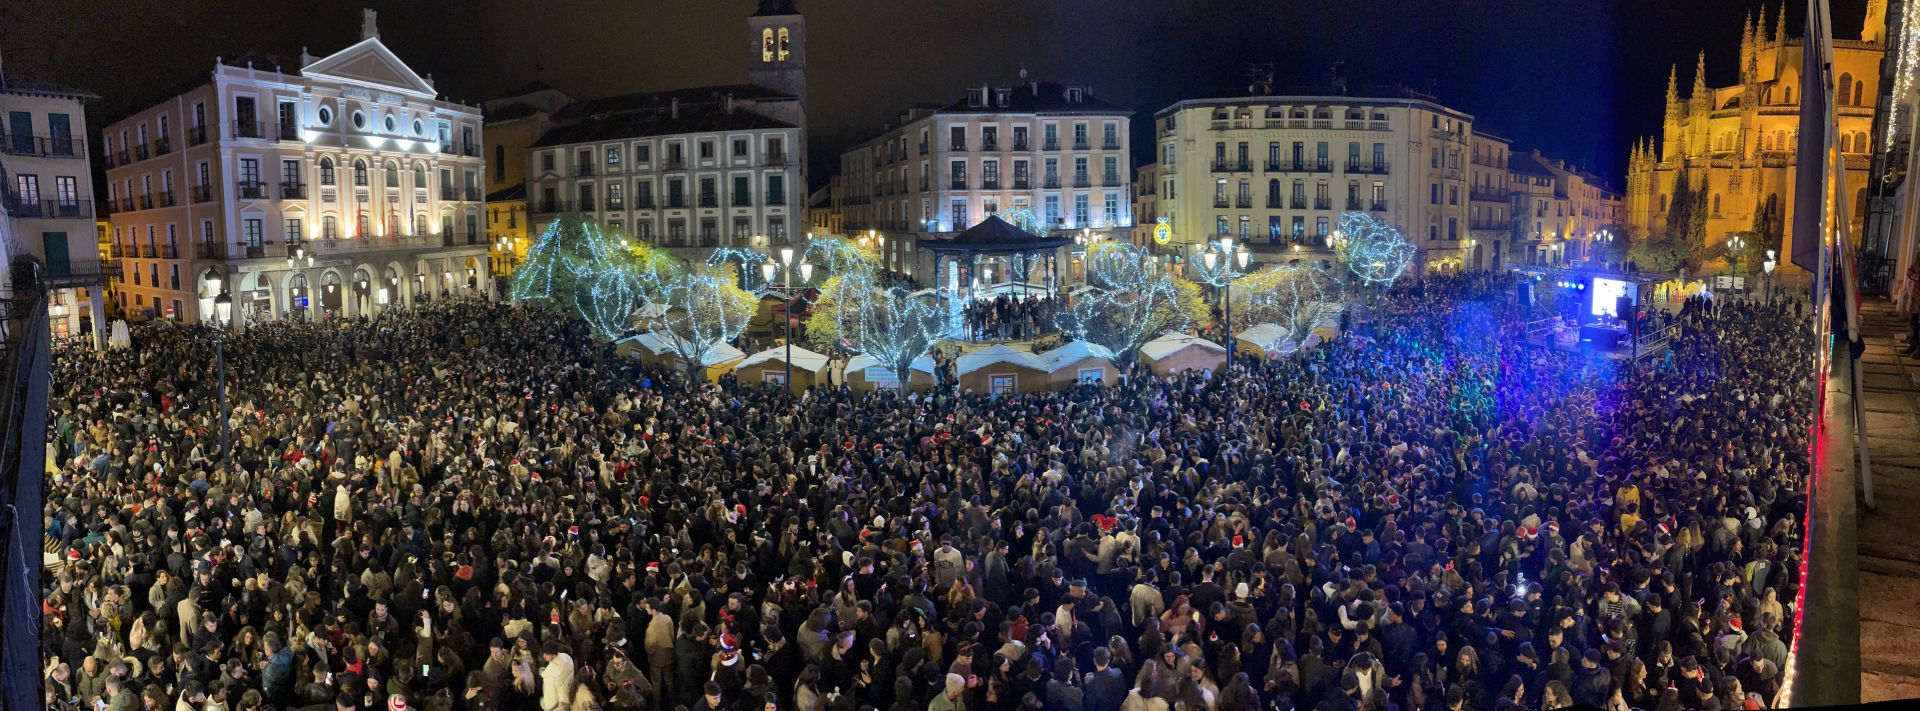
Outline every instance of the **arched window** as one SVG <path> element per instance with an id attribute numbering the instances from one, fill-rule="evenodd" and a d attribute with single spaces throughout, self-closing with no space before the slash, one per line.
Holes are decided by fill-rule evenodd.
<path id="1" fill-rule="evenodd" d="M 417 163 L 414 169 L 414 182 L 413 187 L 417 189 L 426 189 L 428 186 L 428 172 L 424 163 Z"/>
<path id="2" fill-rule="evenodd" d="M 1836 86 L 1838 94 L 1837 103 L 1843 106 L 1850 105 L 1851 88 L 1854 84 L 1850 73 L 1843 73 L 1840 78 Z"/>
<path id="3" fill-rule="evenodd" d="M 1354 107 L 1348 109 L 1345 113 L 1345 119 L 1351 121 L 1364 120 L 1365 116 L 1364 110 L 1358 107 Z"/>
<path id="4" fill-rule="evenodd" d="M 364 210 L 360 210 L 357 215 L 357 228 L 356 237 L 366 237 L 371 231 L 370 215 Z"/>
<path id="5" fill-rule="evenodd" d="M 1854 135 L 1854 144 L 1856 152 L 1866 153 L 1870 153 L 1872 149 L 1865 132 L 1856 132 Z"/>
<path id="6" fill-rule="evenodd" d="M 774 57 L 775 43 L 774 32 L 772 28 L 764 28 L 762 35 L 762 62 L 772 62 Z"/>
<path id="7" fill-rule="evenodd" d="M 1277 179 L 1270 179 L 1268 185 L 1267 200 L 1269 208 L 1275 208 L 1279 207 L 1281 200 L 1281 182 Z"/>
<path id="8" fill-rule="evenodd" d="M 1718 216 L 1721 212 L 1721 195 L 1716 193 L 1712 196 L 1711 209 L 1713 215 Z"/>
<path id="9" fill-rule="evenodd" d="M 1863 106 L 1863 99 L 1864 81 L 1856 81 L 1853 85 L 1852 104 L 1856 106 Z"/>
<path id="10" fill-rule="evenodd" d="M 1788 150 L 1787 136 L 1786 131 L 1776 131 L 1774 140 L 1775 150 Z"/>
<path id="11" fill-rule="evenodd" d="M 330 158 L 326 157 L 322 157 L 319 162 L 319 170 L 320 174 L 319 183 L 324 186 L 331 186 L 335 185 L 335 178 L 334 165 Z"/>
<path id="12" fill-rule="evenodd" d="M 779 61 L 788 61 L 790 54 L 790 29 L 783 27 L 778 30 L 778 48 L 777 57 Z"/>
<path id="13" fill-rule="evenodd" d="M 414 218 L 413 235 L 425 235 L 428 231 L 428 221 L 426 213 L 416 213 Z"/>
<path id="14" fill-rule="evenodd" d="M 1852 152 L 1851 135 L 1842 133 L 1840 137 L 1840 151 L 1843 153 L 1848 153 Z"/>
<path id="15" fill-rule="evenodd" d="M 1314 119 L 1331 119 L 1332 115 L 1330 109 L 1323 107 L 1319 107 L 1314 110 L 1313 115 Z"/>
<path id="16" fill-rule="evenodd" d="M 1784 103 L 1789 105 L 1793 104 L 1793 87 L 1790 85 L 1785 86 L 1784 99 Z"/>
<path id="17" fill-rule="evenodd" d="M 353 170 L 353 182 L 355 186 L 369 186 L 368 170 L 366 162 L 361 159 L 355 159 L 352 166 Z"/>
<path id="18" fill-rule="evenodd" d="M 383 166 L 383 170 L 385 187 L 395 189 L 400 188 L 400 170 L 398 164 L 390 161 Z"/>
<path id="19" fill-rule="evenodd" d="M 1662 194 L 1660 197 L 1660 209 L 1663 213 L 1668 209 L 1668 195 Z"/>

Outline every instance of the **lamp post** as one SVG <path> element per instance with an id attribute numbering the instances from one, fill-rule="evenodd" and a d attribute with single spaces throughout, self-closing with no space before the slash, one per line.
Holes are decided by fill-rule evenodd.
<path id="1" fill-rule="evenodd" d="M 293 254 L 289 255 L 286 260 L 290 274 L 302 268 L 310 268 L 314 266 L 315 261 L 313 256 L 302 247 L 296 247 Z M 289 315 L 293 314 L 292 304 L 288 303 L 288 310 Z M 293 295 L 289 293 L 288 302 L 292 301 Z M 290 285 L 292 277 L 288 278 Z"/>
<path id="2" fill-rule="evenodd" d="M 232 300 L 230 295 L 224 288 L 214 300 L 216 320 L 215 347 L 216 367 L 218 382 L 217 386 L 221 425 L 220 453 L 223 469 L 230 463 L 230 417 L 226 389 L 227 378 L 224 357 L 224 343 L 232 312 Z"/>
<path id="3" fill-rule="evenodd" d="M 1739 273 L 1739 264 L 1740 258 L 1744 249 L 1744 239 L 1742 235 L 1736 234 L 1730 237 L 1727 243 L 1731 254 L 1730 274 L 1737 276 Z"/>
<path id="4" fill-rule="evenodd" d="M 1226 371 L 1230 373 L 1234 348 L 1231 318 L 1231 282 L 1245 274 L 1251 256 L 1244 246 L 1236 248 L 1232 237 L 1223 237 L 1216 243 L 1211 243 L 1196 253 L 1197 261 L 1195 272 L 1200 281 L 1222 289 L 1223 328 L 1225 337 Z"/>
<path id="5" fill-rule="evenodd" d="M 794 249 L 790 246 L 781 248 L 778 262 L 770 260 L 761 265 L 762 275 L 768 291 L 778 294 L 783 299 L 783 326 L 785 337 L 785 384 L 792 389 L 792 363 L 791 359 L 792 341 L 793 304 L 799 294 L 792 285 Z M 813 264 L 803 260 L 798 265 L 798 269 L 801 273 L 803 285 L 810 280 Z M 773 279 L 776 272 L 780 272 L 784 281 L 780 287 L 773 286 Z"/>

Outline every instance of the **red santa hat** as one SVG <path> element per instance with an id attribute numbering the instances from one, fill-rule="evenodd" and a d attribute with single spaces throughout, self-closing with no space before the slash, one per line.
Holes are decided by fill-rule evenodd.
<path id="1" fill-rule="evenodd" d="M 646 563 L 646 571 L 651 572 L 658 572 L 660 569 L 660 563 L 656 561 Z"/>
<path id="2" fill-rule="evenodd" d="M 1243 547 L 1245 543 L 1244 535 L 1235 534 L 1231 540 L 1232 546 L 1237 549 Z"/>

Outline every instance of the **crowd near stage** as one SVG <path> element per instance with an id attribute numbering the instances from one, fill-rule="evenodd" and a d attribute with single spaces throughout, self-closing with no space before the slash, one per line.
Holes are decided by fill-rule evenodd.
<path id="1" fill-rule="evenodd" d="M 621 353 L 577 322 L 526 306 L 465 298 L 391 309 L 365 320 L 263 323 L 235 333 L 181 323 L 137 325 L 121 349 L 57 348 L 48 443 L 44 652 L 47 708 L 340 709 L 1306 709 L 1737 708 L 1775 705 L 1796 620 L 1812 394 L 1807 316 L 1794 302 L 1693 297 L 1657 310 L 1673 337 L 1662 358 L 1601 359 L 1529 340 L 1540 306 L 1514 296 L 1554 288 L 1581 304 L 1580 326 L 1611 330 L 1602 276 L 1560 288 L 1548 277 L 1484 273 L 1395 286 L 1366 307 L 1367 332 L 1215 366 L 1221 347 L 1192 334 L 1169 334 L 1119 377 L 992 393 L 915 363 L 909 387 L 781 387 L 727 373 L 708 380 Z M 225 427 L 212 365 L 218 341 L 227 364 Z M 1013 310 L 985 322 L 1020 331 L 1031 321 Z"/>

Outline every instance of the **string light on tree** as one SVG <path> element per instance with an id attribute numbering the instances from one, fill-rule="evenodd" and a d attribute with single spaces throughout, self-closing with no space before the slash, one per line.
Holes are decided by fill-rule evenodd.
<path id="1" fill-rule="evenodd" d="M 1343 262 L 1353 274 L 1367 284 L 1390 284 L 1398 280 L 1410 266 L 1417 253 L 1416 248 L 1407 242 L 1397 229 L 1383 221 L 1363 212 L 1349 211 L 1342 213 L 1339 222 L 1340 239 L 1335 242 L 1336 258 Z"/>

